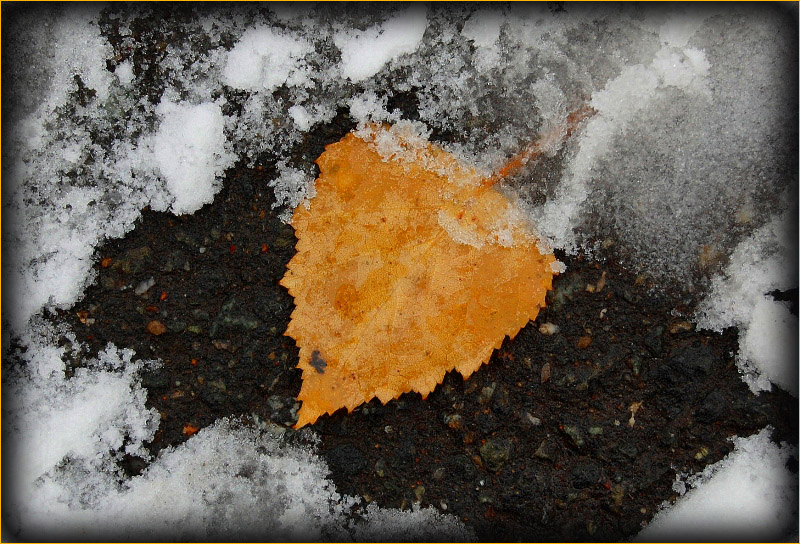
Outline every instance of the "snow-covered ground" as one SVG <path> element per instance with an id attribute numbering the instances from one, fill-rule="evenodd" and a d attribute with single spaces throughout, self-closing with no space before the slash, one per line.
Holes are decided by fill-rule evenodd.
<path id="1" fill-rule="evenodd" d="M 71 377 L 65 377 L 64 350 L 55 339 L 70 332 L 40 318 L 52 308 L 71 308 L 92 281 L 98 243 L 128 233 L 144 207 L 189 215 L 214 199 L 226 170 L 238 161 L 254 164 L 265 151 L 278 158 L 279 173 L 272 185 L 286 221 L 292 208 L 313 195 L 313 164 L 293 164 L 288 150 L 345 107 L 354 120 L 406 123 L 422 135 L 441 130 L 453 135 L 446 148 L 487 175 L 542 132 L 564 127 L 567 114 L 588 102 L 597 112 L 566 146 L 561 181 L 548 188 L 545 203 L 516 188 L 519 203 L 549 247 L 604 255 L 602 240 L 613 241 L 628 265 L 702 300 L 691 318 L 701 327 L 716 330 L 732 326 L 740 330 L 739 369 L 754 392 L 779 387 L 797 396 L 797 317 L 769 293 L 797 288 L 796 8 L 690 5 L 663 8 L 566 5 L 560 12 L 545 5 L 520 3 L 496 7 L 416 5 L 352 7 L 273 4 L 215 12 L 199 5 L 154 60 L 129 55 L 143 31 L 133 23 L 149 6 L 62 6 L 5 10 L 3 192 L 3 352 L 17 339 L 25 365 L 4 369 L 3 434 L 14 477 L 7 479 L 3 520 L 19 539 L 56 538 L 68 529 L 79 538 L 149 539 L 171 530 L 176 539 L 229 539 L 233 534 L 295 539 L 435 538 L 470 539 L 470 532 L 455 518 L 429 508 L 403 512 L 369 506 L 358 525 L 346 520 L 356 501 L 338 494 L 312 450 L 284 444 L 274 429 L 249 427 L 224 419 L 156 458 L 142 475 L 121 483 L 114 460 L 125 453 L 146 455 L 143 445 L 158 430 L 159 415 L 147 409 L 139 373 L 150 364 L 122 346 L 111 346 Z M 779 538 L 796 528 L 797 479 L 784 466 L 793 448 L 769 442 L 769 430 L 735 440 L 735 452 L 699 475 L 676 475 L 676 487 L 687 493 L 639 536 L 645 540 L 707 537 L 717 524 L 731 529 L 722 539 Z M 406 119 L 387 105 L 395 92 L 414 95 L 420 118 Z M 172 22 L 152 19 L 166 35 Z"/>

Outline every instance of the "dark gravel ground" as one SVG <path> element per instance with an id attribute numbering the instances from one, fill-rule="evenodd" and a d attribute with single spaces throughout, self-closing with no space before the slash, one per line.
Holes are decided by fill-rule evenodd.
<path id="1" fill-rule="evenodd" d="M 664 501 L 676 498 L 671 488 L 676 471 L 696 472 L 731 452 L 730 436 L 746 436 L 772 424 L 775 440 L 797 444 L 797 402 L 781 391 L 753 396 L 741 380 L 734 362 L 738 336 L 734 329 L 721 334 L 694 330 L 691 324 L 673 316 L 674 298 L 659 292 L 659 286 L 614 264 L 558 255 L 569 269 L 556 279 L 546 308 L 468 381 L 451 372 L 426 401 L 411 393 L 383 406 L 376 400 L 347 414 L 322 417 L 312 428 L 321 436 L 319 451 L 330 467 L 338 491 L 391 507 L 408 508 L 416 501 L 458 516 L 484 540 L 620 540 L 634 536 Z M 268 183 L 272 172 L 266 168 L 233 170 L 214 202 L 189 217 L 146 211 L 131 234 L 99 247 L 98 280 L 76 307 L 61 314 L 93 356 L 109 342 L 136 350 L 137 357 L 161 359 L 164 365 L 143 375 L 149 403 L 161 413 L 162 424 L 150 447 L 153 453 L 186 440 L 192 433 L 226 415 L 290 425 L 295 421 L 300 380 L 295 342 L 284 334 L 294 302 L 278 282 L 294 252 L 294 230 L 277 220 Z M 146 467 L 143 459 L 127 458 L 122 466 L 130 476 Z M 320 137 L 335 142 L 345 126 Z M 540 332 L 544 323 L 557 325 L 557 333 Z M 151 278 L 155 283 L 145 292 L 135 289 Z M 289 438 L 304 434 L 288 429 Z"/>

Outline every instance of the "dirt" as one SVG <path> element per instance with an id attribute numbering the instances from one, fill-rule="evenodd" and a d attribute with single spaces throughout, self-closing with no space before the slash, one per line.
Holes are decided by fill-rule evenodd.
<path id="1" fill-rule="evenodd" d="M 732 451 L 731 436 L 747 436 L 771 424 L 774 440 L 797 444 L 797 403 L 781 391 L 753 395 L 741 380 L 734 362 L 738 342 L 735 329 L 719 334 L 695 330 L 689 322 L 675 316 L 673 298 L 659 292 L 659 286 L 614 264 L 559 254 L 568 271 L 556 278 L 545 309 L 467 381 L 452 371 L 426 400 L 412 393 L 383 405 L 375 400 L 347 414 L 342 411 L 321 418 L 312 428 L 321 438 L 318 451 L 327 462 L 338 491 L 389 507 L 409 508 L 416 502 L 460 517 L 483 540 L 619 540 L 633 537 L 666 500 L 676 499 L 672 487 L 677 472 L 697 472 Z M 278 283 L 294 250 L 294 229 L 279 222 L 268 183 L 274 173 L 268 167 L 232 170 L 214 202 L 189 217 L 145 211 L 136 228 L 123 239 L 110 241 L 98 249 L 97 280 L 78 305 L 58 318 L 71 324 L 84 348 L 73 347 L 91 357 L 110 343 L 136 350 L 137 357 L 164 361 L 143 375 L 149 404 L 161 413 L 161 426 L 149 448 L 153 454 L 185 441 L 190 435 L 225 415 L 289 426 L 295 422 L 300 381 L 295 342 L 284 334 L 294 301 Z M 128 476 L 138 474 L 147 466 L 143 459 L 128 457 L 122 464 Z M 325 134 L 333 142 L 341 135 Z"/>

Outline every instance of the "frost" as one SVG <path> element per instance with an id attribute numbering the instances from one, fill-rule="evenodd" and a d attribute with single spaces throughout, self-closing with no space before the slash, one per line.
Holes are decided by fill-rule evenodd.
<path id="1" fill-rule="evenodd" d="M 480 70 L 486 71 L 497 65 L 500 60 L 500 50 L 497 46 L 500 38 L 501 28 L 505 21 L 504 15 L 498 9 L 485 9 L 474 12 L 463 26 L 461 34 L 473 43 L 477 47 L 475 63 Z"/>
<path id="2" fill-rule="evenodd" d="M 552 271 L 557 274 L 561 274 L 565 272 L 566 270 L 566 266 L 563 262 L 559 261 L 553 261 L 550 266 Z"/>
<path id="3" fill-rule="evenodd" d="M 313 198 L 316 194 L 313 178 L 303 171 L 286 165 L 286 163 L 280 163 L 278 166 L 279 176 L 268 183 L 274 189 L 276 202 L 272 205 L 273 208 L 284 207 L 280 215 L 280 219 L 285 223 L 290 223 L 295 208 L 302 203 L 308 209 L 308 199 Z"/>
<path id="4" fill-rule="evenodd" d="M 80 470 L 97 471 L 96 479 L 110 486 L 114 476 L 114 461 L 124 454 L 149 457 L 142 443 L 152 439 L 158 425 L 158 415 L 154 410 L 145 408 L 146 391 L 138 384 L 138 375 L 147 363 L 133 361 L 133 350 L 119 350 L 110 344 L 95 360 L 87 360 L 85 367 L 77 369 L 69 380 L 64 375 L 65 348 L 55 346 L 56 331 L 42 324 L 28 336 L 27 365 L 5 377 L 4 388 L 14 400 L 10 403 L 14 408 L 6 413 L 6 425 L 15 433 L 15 439 L 8 447 L 9 458 L 14 467 L 14 510 L 20 509 L 20 524 L 25 524 L 24 517 L 30 515 L 34 526 L 38 524 L 37 501 L 44 499 L 37 494 L 48 487 L 39 482 L 62 478 L 64 466 L 80 466 Z M 73 496 L 68 488 L 62 492 L 66 503 L 80 502 L 80 493 Z"/>
<path id="5" fill-rule="evenodd" d="M 374 90 L 367 90 L 349 100 L 349 109 L 351 117 L 362 125 L 368 122 L 375 122 L 389 119 L 390 115 L 387 109 L 388 96 L 378 96 Z"/>
<path id="6" fill-rule="evenodd" d="M 367 506 L 363 515 L 365 522 L 353 525 L 352 536 L 354 542 L 375 542 L 392 540 L 401 542 L 440 541 L 453 542 L 474 540 L 474 536 L 461 523 L 451 516 L 440 514 L 434 507 L 421 508 L 416 502 L 410 510 L 382 509 L 373 504 Z"/>
<path id="7" fill-rule="evenodd" d="M 300 105 L 296 105 L 289 108 L 288 112 L 299 129 L 305 131 L 309 129 L 314 124 L 313 119 L 306 108 Z"/>
<path id="8" fill-rule="evenodd" d="M 158 412 L 145 406 L 147 391 L 142 388 L 139 375 L 145 367 L 156 363 L 135 360 L 133 351 L 109 345 L 96 359 L 85 359 L 69 378 L 65 375 L 67 350 L 54 344 L 65 333 L 76 346 L 74 337 L 62 326 L 56 328 L 39 321 L 22 340 L 27 350 L 15 355 L 26 362 L 4 374 L 4 392 L 8 394 L 4 412 L 4 429 L 15 437 L 6 445 L 6 463 L 13 468 L 6 482 L 7 530 L 27 540 L 154 540 L 173 539 L 188 540 L 277 539 L 286 541 L 351 540 L 367 535 L 393 540 L 406 539 L 468 540 L 475 538 L 459 521 L 428 508 L 409 513 L 368 507 L 362 521 L 354 522 L 349 513 L 359 511 L 356 499 L 340 495 L 327 477 L 329 470 L 309 446 L 289 446 L 274 431 L 223 419 L 201 431 L 179 447 L 163 450 L 140 476 L 125 478 L 117 464 L 125 455 L 151 459 L 143 443 L 152 440 L 160 421 Z"/>

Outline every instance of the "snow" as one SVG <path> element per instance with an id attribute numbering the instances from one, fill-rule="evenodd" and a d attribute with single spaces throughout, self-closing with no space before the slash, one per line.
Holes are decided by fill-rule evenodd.
<path id="1" fill-rule="evenodd" d="M 791 456 L 797 457 L 797 450 L 784 444 L 779 446 L 770 440 L 771 429 L 765 429 L 751 437 L 733 439 L 734 451 L 724 459 L 685 479 L 679 476 L 673 486 L 682 496 L 674 506 L 658 513 L 647 527 L 638 535 L 637 540 L 646 542 L 681 541 L 729 542 L 780 541 L 797 530 L 797 513 L 791 506 L 796 496 L 796 477 L 785 467 Z"/>
<path id="2" fill-rule="evenodd" d="M 126 86 L 131 84 L 134 79 L 133 66 L 130 62 L 126 61 L 119 64 L 115 69 L 114 73 L 118 78 L 121 85 Z"/>
<path id="3" fill-rule="evenodd" d="M 350 116 L 362 126 L 369 122 L 376 122 L 386 120 L 390 118 L 390 114 L 387 110 L 388 96 L 378 96 L 374 90 L 367 90 L 362 93 L 352 98 L 348 101 Z"/>
<path id="4" fill-rule="evenodd" d="M 225 169 L 233 165 L 234 155 L 225 151 L 224 122 L 220 107 L 212 102 L 196 105 L 162 101 L 156 110 L 162 121 L 153 141 L 155 163 L 166 180 L 167 189 L 175 197 L 170 209 L 175 214 L 192 213 L 211 201 L 221 186 L 219 179 Z"/>
<path id="5" fill-rule="evenodd" d="M 336 44 L 341 50 L 341 67 L 342 75 L 354 82 L 360 82 L 376 74 L 384 65 L 402 55 L 414 52 L 419 46 L 427 27 L 427 20 L 425 8 L 419 5 L 412 5 L 406 9 L 395 14 L 381 25 L 375 25 L 364 31 L 352 30 L 338 33 L 335 38 Z"/>
<path id="6" fill-rule="evenodd" d="M 304 40 L 284 35 L 267 26 L 260 26 L 246 31 L 228 55 L 223 74 L 224 83 L 236 88 L 252 91 L 271 91 L 276 87 L 286 83 L 296 84 L 304 82 L 304 71 L 300 60 L 314 49 Z"/>
<path id="7" fill-rule="evenodd" d="M 727 327 L 738 327 L 744 333 L 740 336 L 737 363 L 746 382 L 754 392 L 770 389 L 773 383 L 796 396 L 798 392 L 798 317 L 790 313 L 785 304 L 774 299 L 769 293 L 796 287 L 797 277 L 797 244 L 796 231 L 798 223 L 796 209 L 794 214 L 786 213 L 776 217 L 737 245 L 723 274 L 714 279 L 708 295 L 698 310 L 697 321 L 699 327 L 719 331 Z"/>
<path id="8" fill-rule="evenodd" d="M 475 63 L 483 71 L 489 70 L 500 61 L 500 51 L 497 46 L 500 38 L 501 29 L 505 19 L 501 11 L 494 9 L 481 9 L 472 14 L 465 23 L 461 31 L 462 35 L 474 44 L 477 49 Z"/>
<path id="9" fill-rule="evenodd" d="M 499 40 L 501 28 L 504 21 L 502 13 L 497 10 L 480 10 L 471 15 L 464 25 L 461 32 L 466 38 L 473 42 L 477 47 L 489 47 L 495 44 Z"/>
<path id="10" fill-rule="evenodd" d="M 47 498 L 37 495 L 50 484 L 48 480 L 61 478 L 60 467 L 70 464 L 75 471 L 93 473 L 83 494 L 91 499 L 81 499 L 80 495 L 71 496 L 70 489 L 60 492 L 66 502 L 93 500 L 92 495 L 101 491 L 107 483 L 92 484 L 112 477 L 109 467 L 115 457 L 124 453 L 147 456 L 143 441 L 151 439 L 158 426 L 158 413 L 144 407 L 146 392 L 133 380 L 148 362 L 132 361 L 133 352 L 109 346 L 96 360 L 88 360 L 85 368 L 78 369 L 70 380 L 64 377 L 64 357 L 66 348 L 54 346 L 55 331 L 41 323 L 26 340 L 29 348 L 28 365 L 6 377 L 4 388 L 12 400 L 13 409 L 5 413 L 5 425 L 14 432 L 15 440 L 7 443 L 7 455 L 14 461 L 15 473 L 12 482 L 15 523 L 24 524 L 27 516 L 36 521 L 41 514 L 39 507 Z"/>
<path id="11" fill-rule="evenodd" d="M 296 105 L 289 108 L 288 112 L 300 130 L 307 131 L 313 124 L 313 117 L 309 113 L 307 109 L 300 105 Z"/>
<path id="12" fill-rule="evenodd" d="M 309 200 L 316 195 L 313 177 L 298 169 L 288 166 L 284 161 L 277 165 L 279 174 L 275 179 L 269 182 L 270 186 L 275 188 L 275 203 L 271 206 L 275 208 L 284 207 L 279 217 L 285 223 L 290 223 L 293 210 L 302 203 L 307 209 L 310 205 Z"/>
<path id="13" fill-rule="evenodd" d="M 86 358 L 81 346 L 56 344 L 69 331 L 44 319 L 54 309 L 71 309 L 91 283 L 99 244 L 130 232 L 144 208 L 186 215 L 213 201 L 233 164 L 256 165 L 273 156 L 277 174 L 270 183 L 283 220 L 314 195 L 312 164 L 300 163 L 295 152 L 313 130 L 345 111 L 366 136 L 369 122 L 393 122 L 393 130 L 417 136 L 419 145 L 398 149 L 390 139 L 375 143 L 386 155 L 413 154 L 430 138 L 447 133 L 446 149 L 485 176 L 541 134 L 563 129 L 567 113 L 589 103 L 596 111 L 564 146 L 554 137 L 545 154 L 557 158 L 558 181 L 543 183 L 524 173 L 503 189 L 516 199 L 547 247 L 604 257 L 604 247 L 615 247 L 626 265 L 700 301 L 692 318 L 701 329 L 739 329 L 738 367 L 753 392 L 779 387 L 797 396 L 797 316 L 771 294 L 797 288 L 797 194 L 795 166 L 796 92 L 784 75 L 794 68 L 794 28 L 779 9 L 754 10 L 740 6 L 649 9 L 570 4 L 555 14 L 545 4 L 522 4 L 496 10 L 486 7 L 388 6 L 367 13 L 347 7 L 270 4 L 267 9 L 201 10 L 181 22 L 182 39 L 167 42 L 160 57 L 144 62 L 134 54 L 133 20 L 149 8 L 91 4 L 80 8 L 24 12 L 6 17 L 7 95 L 3 156 L 3 278 L 8 286 L 2 319 L 5 357 L 12 337 L 26 349 L 14 355 L 22 363 L 4 375 L 7 455 L 18 467 L 7 498 L 8 525 L 24 539 L 62 538 L 67 528 L 79 539 L 118 537 L 225 540 L 241 534 L 281 534 L 283 539 L 471 538 L 459 520 L 425 508 L 402 512 L 360 505 L 336 492 L 312 444 L 288 446 L 273 429 L 223 420 L 152 460 L 142 446 L 158 430 L 159 416 L 146 408 L 140 373 L 158 361 L 144 361 L 122 346 L 110 346 L 96 359 Z M 640 538 L 657 540 L 690 523 L 701 539 L 713 518 L 739 529 L 725 538 L 781 536 L 796 515 L 785 506 L 796 493 L 784 467 L 791 449 L 771 443 L 766 430 L 753 437 L 736 439 L 732 456 L 687 481 L 692 490 L 657 518 Z M 124 477 L 115 463 L 124 453 L 142 455 L 150 464 L 140 477 Z M 109 19 L 119 24 L 120 43 L 113 47 L 105 33 Z M 411 114 L 389 106 L 404 95 Z M 358 508 L 364 523 L 352 524 L 345 514 Z M 153 98 L 143 91 L 144 82 L 164 92 Z M 65 360 L 80 362 L 74 374 Z"/>

